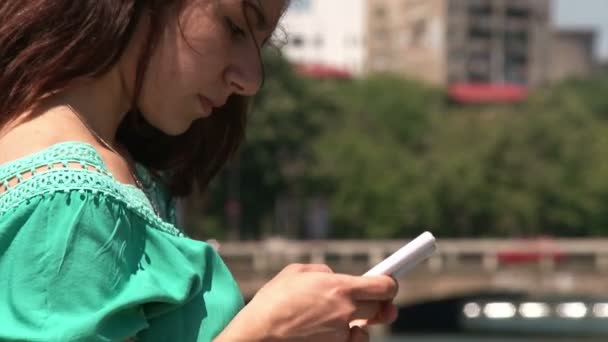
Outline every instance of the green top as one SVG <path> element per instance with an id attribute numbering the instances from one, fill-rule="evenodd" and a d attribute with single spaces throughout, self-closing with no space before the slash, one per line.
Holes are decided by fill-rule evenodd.
<path id="1" fill-rule="evenodd" d="M 0 340 L 55 341 L 124 341 L 132 338 L 137 341 L 211 341 L 229 322 L 243 306 L 243 300 L 237 285 L 221 258 L 210 245 L 187 238 L 174 226 L 175 210 L 165 191 L 142 166 L 137 168 L 146 193 L 134 186 L 120 183 L 111 175 L 94 147 L 83 142 L 65 142 L 0 166 Z M 148 197 L 155 202 L 162 218 L 157 215 Z"/>

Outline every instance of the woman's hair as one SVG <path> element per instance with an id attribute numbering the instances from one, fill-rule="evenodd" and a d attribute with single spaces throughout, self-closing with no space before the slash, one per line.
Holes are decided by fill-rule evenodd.
<path id="1" fill-rule="evenodd" d="M 144 12 L 148 14 L 150 22 L 150 30 L 143 47 L 137 68 L 133 104 L 139 96 L 150 56 L 156 46 L 165 22 L 183 8 L 185 0 L 22 0 L 18 1 L 0 1 L 0 127 L 21 113 L 33 110 L 40 101 L 47 96 L 63 91 L 74 79 L 100 76 L 111 69 L 123 54 Z M 218 109 L 208 118 L 196 121 L 185 134 L 178 136 L 169 136 L 148 124 L 134 105 L 117 132 L 117 140 L 127 148 L 135 160 L 157 173 L 163 173 L 173 196 L 184 196 L 190 194 L 196 182 L 201 189 L 205 189 L 210 181 L 223 167 L 244 139 L 248 99 L 234 94 L 224 107 Z"/>

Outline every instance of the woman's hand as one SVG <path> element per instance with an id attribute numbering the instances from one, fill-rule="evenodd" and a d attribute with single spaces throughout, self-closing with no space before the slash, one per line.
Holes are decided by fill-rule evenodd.
<path id="1" fill-rule="evenodd" d="M 370 277 L 353 276 L 333 273 L 330 268 L 324 265 L 308 265 L 294 264 L 287 267 L 261 289 L 252 300 L 235 318 L 216 341 L 319 341 L 353 342 L 368 341 L 366 330 L 356 327 L 350 328 L 349 323 L 356 320 L 366 320 L 370 324 L 382 324 L 392 322 L 396 317 L 396 309 L 391 303 L 398 290 L 396 281 L 388 276 Z"/>

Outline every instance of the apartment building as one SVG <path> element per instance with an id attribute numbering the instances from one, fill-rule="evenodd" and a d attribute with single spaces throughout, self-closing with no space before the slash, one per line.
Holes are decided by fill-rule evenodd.
<path id="1" fill-rule="evenodd" d="M 369 72 L 393 72 L 439 85 L 462 83 L 514 84 L 534 87 L 555 79 L 551 75 L 552 69 L 550 61 L 554 50 L 560 44 L 553 44 L 554 40 L 562 37 L 553 33 L 550 15 L 550 0 L 369 0 L 367 15 L 367 58 L 365 70 Z"/>

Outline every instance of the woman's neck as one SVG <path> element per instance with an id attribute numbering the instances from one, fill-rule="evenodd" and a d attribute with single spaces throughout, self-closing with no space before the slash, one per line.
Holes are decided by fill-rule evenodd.
<path id="1" fill-rule="evenodd" d="M 97 135 L 106 142 L 115 146 L 115 139 L 117 130 L 120 124 L 131 107 L 131 102 L 119 72 L 118 67 L 114 69 L 102 76 L 93 80 L 86 80 L 75 82 L 68 90 L 49 99 L 51 107 L 60 106 L 66 106 L 84 121 L 93 134 Z"/>

